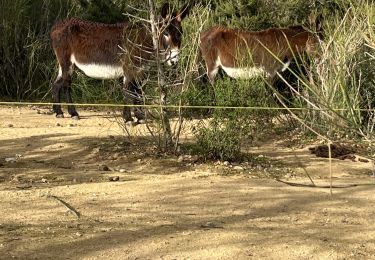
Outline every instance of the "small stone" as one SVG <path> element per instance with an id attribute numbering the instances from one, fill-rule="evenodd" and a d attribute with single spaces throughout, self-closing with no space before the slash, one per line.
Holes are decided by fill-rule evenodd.
<path id="1" fill-rule="evenodd" d="M 17 158 L 11 157 L 7 158 L 5 158 L 5 162 L 15 163 L 17 160 Z"/>
<path id="2" fill-rule="evenodd" d="M 238 171 L 242 171 L 245 169 L 241 166 L 234 166 L 233 169 Z"/>
<path id="3" fill-rule="evenodd" d="M 44 183 L 47 183 L 49 181 L 45 178 L 43 178 L 40 180 Z"/>
<path id="4" fill-rule="evenodd" d="M 27 189 L 32 188 L 32 185 L 28 184 L 19 184 L 21 185 L 17 185 L 16 188 L 21 189 Z"/>
<path id="5" fill-rule="evenodd" d="M 228 161 L 224 161 L 223 164 L 224 166 L 228 166 L 229 164 L 229 162 Z"/>
<path id="6" fill-rule="evenodd" d="M 217 224 L 213 222 L 207 222 L 203 224 L 202 223 L 201 228 L 223 228 Z"/>
<path id="7" fill-rule="evenodd" d="M 120 174 L 121 173 L 124 173 L 128 171 L 125 169 L 119 169 Z"/>
<path id="8" fill-rule="evenodd" d="M 60 123 L 56 123 L 56 126 L 59 127 L 62 125 Z"/>
<path id="9" fill-rule="evenodd" d="M 103 232 L 109 232 L 113 229 L 111 228 L 101 228 L 100 231 Z"/>
<path id="10" fill-rule="evenodd" d="M 13 126 L 15 125 L 11 124 L 6 125 L 10 128 L 15 127 Z"/>
<path id="11" fill-rule="evenodd" d="M 287 175 L 286 173 L 284 177 L 288 179 L 292 177 L 292 174 L 291 173 L 287 173 Z"/>
<path id="12" fill-rule="evenodd" d="M 139 164 L 142 160 L 143 159 L 138 159 L 137 161 Z"/>
<path id="13" fill-rule="evenodd" d="M 109 177 L 109 181 L 116 182 L 114 181 L 119 181 L 120 177 L 119 179 L 119 176 L 112 176 L 114 177 Z"/>
<path id="14" fill-rule="evenodd" d="M 68 127 L 74 127 L 76 125 L 72 124 L 68 124 Z"/>
<path id="15" fill-rule="evenodd" d="M 180 163 L 184 161 L 184 157 L 183 156 L 179 156 L 177 161 Z"/>
<path id="16" fill-rule="evenodd" d="M 370 161 L 368 159 L 362 158 L 358 158 L 359 163 L 360 162 L 367 163 Z"/>
<path id="17" fill-rule="evenodd" d="M 74 234 L 78 237 L 82 237 L 84 235 L 82 233 L 78 232 L 77 232 Z"/>
<path id="18" fill-rule="evenodd" d="M 108 158 L 110 160 L 117 160 L 118 159 L 118 155 L 113 155 Z"/>
<path id="19" fill-rule="evenodd" d="M 100 165 L 98 168 L 99 171 L 110 171 L 109 167 L 106 165 Z"/>

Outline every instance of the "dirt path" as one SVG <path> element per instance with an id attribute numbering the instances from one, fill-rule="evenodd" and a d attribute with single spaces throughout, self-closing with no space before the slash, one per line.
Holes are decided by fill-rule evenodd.
<path id="1" fill-rule="evenodd" d="M 374 185 L 364 185 L 343 189 L 335 189 L 331 198 L 328 189 L 289 186 L 266 177 L 268 168 L 243 165 L 237 168 L 223 165 L 196 163 L 192 157 L 176 158 L 155 156 L 155 147 L 142 125 L 130 130 L 139 137 L 130 140 L 123 138 L 121 129 L 102 114 L 82 110 L 83 120 L 58 119 L 29 108 L 0 107 L 0 259 L 220 259 L 375 259 L 375 204 Z M 286 148 L 281 142 L 269 142 L 250 149 L 254 153 L 284 162 L 284 166 L 274 166 L 285 172 L 284 180 L 300 183 L 309 183 L 303 174 L 307 170 L 318 184 L 328 184 L 328 160 L 314 157 L 305 149 Z M 333 160 L 334 184 L 375 184 L 370 163 Z M 80 218 L 71 213 L 64 205 L 50 196 L 55 196 L 66 202 L 81 214 Z M 121 180 L 110 183 L 109 178 L 118 176 Z M 110 171 L 104 171 L 101 165 L 107 165 Z"/>

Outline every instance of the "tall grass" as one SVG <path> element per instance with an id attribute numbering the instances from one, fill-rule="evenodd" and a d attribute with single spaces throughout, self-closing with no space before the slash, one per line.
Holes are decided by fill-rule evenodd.
<path id="1" fill-rule="evenodd" d="M 306 108 L 314 110 L 298 115 L 308 127 L 331 139 L 345 135 L 358 135 L 367 136 L 371 135 L 374 125 L 374 113 L 365 109 L 374 109 L 375 75 L 373 68 L 375 63 L 374 31 L 375 6 L 364 0 L 345 4 L 344 13 L 339 13 L 327 19 L 324 24 L 324 38 L 321 43 L 315 59 L 309 63 L 309 74 L 307 79 L 301 79 L 305 93 L 299 97 L 302 105 Z"/>
<path id="2" fill-rule="evenodd" d="M 40 98 L 44 96 L 48 91 L 52 75 L 55 68 L 53 56 L 49 40 L 49 32 L 50 28 L 56 19 L 67 16 L 71 11 L 71 1 L 59 0 L 1 0 L 0 7 L 0 29 L 1 33 L 0 50 L 0 83 L 2 87 L 0 89 L 0 97 L 5 97 L 18 100 Z"/>

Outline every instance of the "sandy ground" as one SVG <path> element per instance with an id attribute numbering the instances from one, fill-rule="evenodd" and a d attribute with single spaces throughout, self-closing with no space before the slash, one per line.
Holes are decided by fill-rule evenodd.
<path id="1" fill-rule="evenodd" d="M 264 166 L 248 162 L 240 165 L 225 165 L 213 162 L 203 164 L 191 157 L 164 156 L 156 153 L 155 144 L 149 137 L 144 126 L 137 126 L 130 130 L 134 138 L 125 138 L 122 131 L 105 112 L 80 111 L 82 116 L 81 121 L 74 121 L 69 118 L 59 119 L 30 108 L 0 107 L 0 259 L 7 259 L 360 259 L 375 259 L 375 209 L 374 180 L 372 176 L 372 163 L 333 160 L 334 185 L 361 184 L 355 187 L 334 189 L 332 198 L 329 189 L 291 186 L 281 183 L 270 177 L 274 171 L 287 182 L 310 184 L 304 172 L 308 172 L 319 186 L 328 184 L 329 168 L 328 159 L 317 158 L 310 154 L 306 147 L 300 148 L 290 147 L 279 141 L 269 140 L 248 149 L 254 156 L 274 162 Z M 79 218 L 60 201 L 66 202 L 80 214 Z M 119 177 L 119 182 L 108 181 L 112 177 Z M 103 165 L 109 166 L 109 171 L 104 171 Z"/>

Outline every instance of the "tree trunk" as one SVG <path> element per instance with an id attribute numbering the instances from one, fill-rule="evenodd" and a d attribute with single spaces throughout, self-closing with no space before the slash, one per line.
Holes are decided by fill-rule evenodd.
<path id="1" fill-rule="evenodd" d="M 169 117 L 168 113 L 165 107 L 167 103 L 167 96 L 165 86 L 165 74 L 161 62 L 159 48 L 159 37 L 160 33 L 157 25 L 158 21 L 156 20 L 154 2 L 153 0 L 148 0 L 149 8 L 151 28 L 153 41 L 153 44 L 156 57 L 157 71 L 158 83 L 160 103 L 160 112 L 161 120 L 163 131 L 163 135 L 160 141 L 161 146 L 164 151 L 170 150 L 173 144 L 172 135 Z"/>

